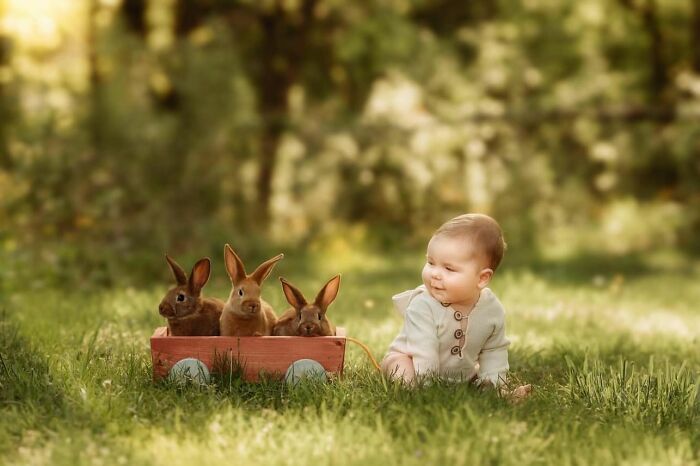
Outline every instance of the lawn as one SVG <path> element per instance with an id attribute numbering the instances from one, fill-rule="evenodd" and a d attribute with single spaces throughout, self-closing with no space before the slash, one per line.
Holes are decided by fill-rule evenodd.
<path id="1" fill-rule="evenodd" d="M 624 258 L 582 257 L 556 261 L 506 261 L 491 285 L 506 307 L 512 379 L 534 384 L 534 396 L 515 407 L 490 392 L 484 393 L 462 384 L 437 384 L 414 391 L 381 379 L 358 346 L 348 345 L 344 377 L 325 383 L 309 382 L 292 389 L 281 383 L 248 384 L 236 379 L 214 380 L 208 387 L 183 387 L 152 383 L 148 336 L 162 323 L 156 307 L 169 284 L 163 262 L 163 281 L 141 286 L 59 286 L 40 281 L 15 284 L 0 297 L 0 464 L 160 464 L 170 466 L 200 464 L 442 464 L 454 466 L 464 464 L 700 464 L 700 312 L 700 262 L 671 253 Z M 340 295 L 328 314 L 351 335 L 366 343 L 379 360 L 402 323 L 391 307 L 390 295 L 419 284 L 422 251 L 382 254 L 342 249 L 295 258 L 291 253 L 273 272 L 262 293 L 279 313 L 285 308 L 277 276 L 283 274 L 310 296 L 335 272 L 343 272 Z M 215 259 L 212 282 L 205 289 L 206 295 L 226 297 L 228 289 L 222 259 Z"/>

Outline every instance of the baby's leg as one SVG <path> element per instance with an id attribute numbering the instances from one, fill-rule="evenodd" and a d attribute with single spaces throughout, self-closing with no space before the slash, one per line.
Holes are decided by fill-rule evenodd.
<path id="1" fill-rule="evenodd" d="M 389 352 L 382 361 L 381 364 L 382 373 L 392 379 L 400 379 L 407 383 L 412 382 L 415 377 L 414 365 L 410 356 L 399 352 Z"/>

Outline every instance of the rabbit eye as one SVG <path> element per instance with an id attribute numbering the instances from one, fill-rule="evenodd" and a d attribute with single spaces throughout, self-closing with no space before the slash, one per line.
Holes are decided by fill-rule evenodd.
<path id="1" fill-rule="evenodd" d="M 185 299 L 185 295 L 183 294 L 178 294 L 176 299 L 178 303 L 179 302 L 183 302 Z"/>
<path id="2" fill-rule="evenodd" d="M 243 296 L 244 293 L 242 289 L 239 289 L 238 294 L 239 296 Z"/>
<path id="3" fill-rule="evenodd" d="M 322 314 L 320 313 L 319 312 L 318 317 L 319 321 L 322 320 Z"/>

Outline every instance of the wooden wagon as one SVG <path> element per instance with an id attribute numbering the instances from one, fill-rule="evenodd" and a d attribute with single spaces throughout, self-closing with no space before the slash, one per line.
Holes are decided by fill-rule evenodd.
<path id="1" fill-rule="evenodd" d="M 179 361 L 189 358 L 193 358 L 202 362 L 210 372 L 218 372 L 235 369 L 239 370 L 245 380 L 258 381 L 262 376 L 281 379 L 292 364 L 303 359 L 311 359 L 321 364 L 328 374 L 342 374 L 345 355 L 346 337 L 345 328 L 337 328 L 336 336 L 319 337 L 275 336 L 250 337 L 196 336 L 169 336 L 167 327 L 158 327 L 151 338 L 151 349 L 154 381 L 168 376 L 172 367 Z"/>

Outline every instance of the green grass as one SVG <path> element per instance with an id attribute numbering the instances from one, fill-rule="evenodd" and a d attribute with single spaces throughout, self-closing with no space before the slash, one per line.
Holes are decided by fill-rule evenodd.
<path id="1" fill-rule="evenodd" d="M 247 384 L 238 379 L 218 378 L 201 388 L 152 383 L 148 339 L 155 327 L 163 324 L 155 309 L 168 285 L 165 264 L 162 283 L 106 289 L 47 286 L 45 280 L 9 285 L 0 300 L 0 464 L 162 464 L 167 466 L 201 464 L 645 464 L 700 464 L 700 316 L 698 312 L 700 263 L 680 257 L 653 256 L 622 259 L 581 257 L 562 262 L 506 262 L 492 285 L 508 310 L 508 333 L 512 340 L 510 359 L 513 379 L 534 384 L 536 392 L 524 405 L 512 406 L 494 394 L 458 384 L 437 383 L 421 390 L 410 390 L 379 378 L 359 348 L 348 345 L 344 377 L 325 383 L 308 382 L 291 389 L 280 383 Z M 379 359 L 402 323 L 390 306 L 390 295 L 418 284 L 422 252 L 380 255 L 340 246 L 301 257 L 290 253 L 270 279 L 263 294 L 280 312 L 285 305 L 275 276 L 283 274 L 310 296 L 336 271 L 344 272 L 340 296 L 329 312 L 337 324 L 367 344 Z M 226 297 L 227 285 L 221 261 L 214 261 L 214 277 L 205 294 Z"/>

